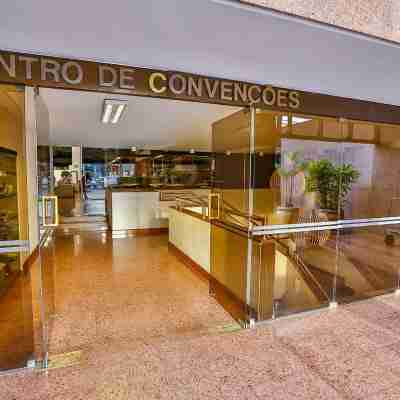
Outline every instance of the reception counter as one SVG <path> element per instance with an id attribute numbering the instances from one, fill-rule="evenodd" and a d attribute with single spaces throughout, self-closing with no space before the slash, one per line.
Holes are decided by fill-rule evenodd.
<path id="1" fill-rule="evenodd" d="M 210 250 L 211 226 L 208 219 L 203 219 L 201 216 L 201 212 L 196 212 L 190 213 L 186 212 L 182 212 L 174 208 L 170 208 L 169 221 L 169 243 L 172 245 L 193 262 L 203 269 L 206 273 L 210 274 Z"/>
<path id="2" fill-rule="evenodd" d="M 205 188 L 192 187 L 140 188 L 112 187 L 107 189 L 106 194 L 106 210 L 109 227 L 114 231 L 133 230 L 167 230 L 169 225 L 169 211 L 170 207 L 175 206 L 177 201 L 177 197 L 184 196 L 208 196 L 209 190 Z"/>

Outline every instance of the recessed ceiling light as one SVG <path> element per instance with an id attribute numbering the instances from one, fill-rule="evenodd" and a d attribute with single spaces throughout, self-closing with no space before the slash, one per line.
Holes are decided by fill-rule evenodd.
<path id="1" fill-rule="evenodd" d="M 105 124 L 109 123 L 116 124 L 120 120 L 121 116 L 127 105 L 127 100 L 111 99 L 105 99 L 104 101 L 101 121 Z"/>

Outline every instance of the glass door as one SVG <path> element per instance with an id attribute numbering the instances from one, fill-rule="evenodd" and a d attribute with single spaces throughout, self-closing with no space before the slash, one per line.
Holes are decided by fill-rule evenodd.
<path id="1" fill-rule="evenodd" d="M 29 258 L 27 170 L 25 143 L 25 93 L 24 88 L 11 85 L 0 85 L 0 333 L 0 371 L 26 367 L 35 357 L 34 297 L 32 291 L 32 276 Z"/>
<path id="2" fill-rule="evenodd" d="M 231 314 L 237 320 L 246 325 L 252 317 L 251 300 L 250 302 L 251 272 L 248 268 L 248 262 L 251 255 L 251 243 L 249 243 L 248 232 L 253 222 L 252 211 L 250 172 L 252 166 L 251 151 L 252 110 L 246 108 L 231 114 L 212 125 L 213 177 L 212 188 L 209 200 L 209 215 L 211 226 L 211 277 L 210 292 Z"/>
<path id="3" fill-rule="evenodd" d="M 55 275 L 54 266 L 54 253 L 55 239 L 53 233 L 59 222 L 58 207 L 58 198 L 55 193 L 53 158 L 53 149 L 51 137 L 49 113 L 47 106 L 39 90 L 35 90 L 34 101 L 36 134 L 37 140 L 37 186 L 38 214 L 40 237 L 39 248 L 39 259 L 40 265 L 37 280 L 40 284 L 41 290 L 40 306 L 41 342 L 41 352 L 40 359 L 44 368 L 48 366 L 49 348 L 55 311 L 54 284 Z"/>
<path id="4" fill-rule="evenodd" d="M 58 199 L 54 192 L 54 188 L 55 184 L 54 180 L 53 147 L 51 141 L 50 125 L 49 112 L 46 104 L 41 96 L 39 91 L 36 91 L 34 101 L 36 123 L 37 145 L 37 166 L 38 188 L 38 208 L 40 228 L 40 235 L 41 239 L 45 235 L 47 230 L 58 225 Z"/>
<path id="5" fill-rule="evenodd" d="M 398 241 L 400 221 L 399 178 L 400 171 L 398 138 L 400 127 L 291 113 L 279 113 L 268 110 L 257 110 L 255 114 L 253 184 L 253 213 L 266 216 L 265 226 L 253 226 L 251 236 L 261 238 L 262 244 L 259 253 L 253 252 L 252 265 L 252 275 L 258 283 L 252 297 L 262 319 L 272 318 L 323 307 L 335 307 L 344 303 L 398 290 L 400 273 L 398 265 Z M 258 158 L 272 156 L 273 166 L 272 173 L 266 175 L 268 169 L 259 164 Z M 269 276 L 264 285 L 258 277 L 264 274 Z M 272 315 L 267 308 L 262 309 L 262 305 L 272 304 Z"/>

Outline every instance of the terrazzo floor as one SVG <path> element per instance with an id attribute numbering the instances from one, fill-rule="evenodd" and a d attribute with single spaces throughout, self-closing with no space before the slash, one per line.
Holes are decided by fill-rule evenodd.
<path id="1" fill-rule="evenodd" d="M 208 294 L 207 285 L 183 266 L 168 249 L 166 236 L 112 239 L 102 232 L 56 237 L 55 249 L 54 292 L 56 316 L 52 330 L 51 353 L 58 354 L 67 351 L 82 350 L 82 359 L 78 365 L 44 372 L 21 372 L 0 376 L 0 400 L 36 399 L 75 400 L 86 399 L 304 399 L 400 399 L 400 297 L 392 296 L 357 303 L 305 316 L 276 321 L 250 330 L 223 333 L 218 328 L 233 321 Z"/>

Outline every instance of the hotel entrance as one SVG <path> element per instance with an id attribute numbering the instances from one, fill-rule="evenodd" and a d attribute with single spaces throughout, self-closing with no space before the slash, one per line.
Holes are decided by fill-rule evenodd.
<path id="1" fill-rule="evenodd" d="M 86 349 L 172 338 L 182 338 L 252 327 L 257 323 L 305 311 L 328 307 L 399 290 L 400 272 L 397 265 L 399 228 L 398 155 L 399 119 L 391 106 L 251 84 L 159 71 L 139 70 L 93 63 L 40 60 L 46 74 L 34 76 L 46 87 L 34 88 L 24 79 L 27 86 L 5 86 L 1 158 L 1 241 L 2 305 L 7 312 L 1 369 L 38 365 L 48 367 L 58 355 L 70 354 L 81 358 Z M 22 57 L 9 55 L 6 73 Z M 23 349 L 23 354 L 12 360 L 6 357 Z M 132 85 L 134 71 L 139 85 Z M 13 321 L 16 314 L 24 322 Z"/>
<path id="2" fill-rule="evenodd" d="M 51 185 L 58 204 L 57 224 L 49 241 L 53 249 L 53 264 L 54 310 L 48 343 L 50 365 L 54 356 L 71 352 L 84 355 L 86 349 L 105 345 L 113 346 L 122 341 L 133 344 L 145 340 L 167 338 L 180 339 L 241 328 L 238 322 L 210 292 L 211 266 L 211 216 L 209 212 L 216 165 L 212 151 L 212 136 L 217 122 L 237 112 L 249 113 L 237 107 L 162 99 L 122 96 L 41 88 L 36 95 L 45 110 L 41 115 L 49 120 L 39 122 L 43 126 L 49 126 L 49 140 L 40 142 L 40 151 L 50 154 L 51 163 L 50 178 L 41 179 Z M 125 107 L 118 120 L 114 119 L 120 105 Z M 108 115 L 110 100 L 114 106 Z"/>
<path id="3" fill-rule="evenodd" d="M 71 203 L 70 216 L 61 213 L 57 236 L 81 236 L 83 231 L 101 232 L 103 243 L 112 238 L 113 257 L 120 253 L 117 239 L 152 244 L 162 253 L 165 246 L 173 259 L 183 263 L 205 281 L 210 294 L 234 320 L 246 327 L 256 322 L 323 307 L 335 307 L 339 304 L 397 290 L 399 273 L 397 266 L 397 177 L 386 178 L 386 167 L 396 154 L 397 125 L 266 110 L 255 106 L 244 108 L 140 97 L 112 99 L 116 105 L 109 117 L 110 122 L 122 103 L 124 109 L 118 122 L 104 123 L 109 98 L 105 95 L 42 89 L 41 93 L 56 127 L 60 117 L 79 121 L 79 113 L 64 106 L 59 107 L 62 113 L 57 114 L 57 103 L 85 104 L 78 96 L 85 97 L 97 117 L 95 134 L 59 129 L 53 129 L 53 150 L 75 135 L 71 148 L 81 147 L 79 171 L 73 171 L 73 163 L 64 166 L 64 171 L 81 177 L 69 183 L 78 205 Z M 88 204 L 92 201 L 104 202 L 104 214 L 73 215 L 81 203 Z M 387 260 L 381 265 L 372 253 L 363 250 L 375 245 L 375 253 Z M 380 200 L 375 199 L 375 185 L 381 185 Z M 192 130 L 203 134 L 203 142 L 191 135 Z M 104 198 L 91 198 L 91 193 L 104 193 Z M 55 192 L 63 190 L 55 177 Z M 151 121 L 149 115 L 161 116 Z M 112 147 L 119 140 L 121 146 Z"/>

